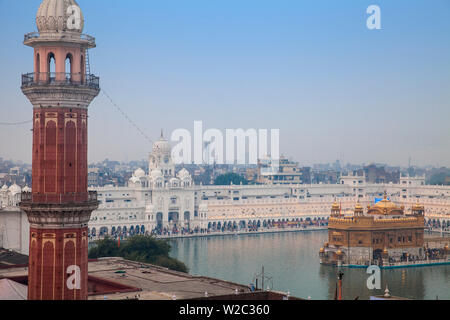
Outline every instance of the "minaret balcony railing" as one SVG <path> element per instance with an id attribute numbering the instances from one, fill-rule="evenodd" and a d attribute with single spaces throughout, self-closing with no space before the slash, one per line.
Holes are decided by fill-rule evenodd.
<path id="1" fill-rule="evenodd" d="M 45 40 L 52 40 L 50 39 L 59 40 L 64 40 L 65 38 L 73 40 L 79 39 L 90 43 L 95 43 L 95 38 L 91 36 L 85 34 L 71 33 L 61 33 L 57 32 L 53 33 L 44 33 L 40 34 L 39 32 L 32 32 L 24 35 L 24 42 L 26 42 L 30 40 L 41 38 Z"/>
<path id="2" fill-rule="evenodd" d="M 56 194 L 34 194 L 30 192 L 21 192 L 21 203 L 28 203 L 32 202 L 43 203 L 59 204 L 72 203 L 97 202 L 98 199 L 96 191 L 89 191 L 86 193 L 78 193 Z"/>
<path id="3" fill-rule="evenodd" d="M 35 86 L 49 85 L 53 85 L 57 86 L 66 85 L 70 86 L 75 85 L 99 89 L 99 77 L 93 75 L 89 75 L 78 73 L 79 74 L 65 73 L 59 73 L 51 72 L 49 73 L 30 73 L 22 75 L 22 87 Z"/>

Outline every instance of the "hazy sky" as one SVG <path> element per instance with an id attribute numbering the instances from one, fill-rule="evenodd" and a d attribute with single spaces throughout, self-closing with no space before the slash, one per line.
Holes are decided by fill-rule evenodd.
<path id="1" fill-rule="evenodd" d="M 376 0 L 310 0 L 214 0 L 78 0 L 85 17 L 85 33 L 96 36 L 97 48 L 90 51 L 91 71 L 101 77 L 101 86 L 150 138 L 157 139 L 162 127 L 168 136 L 175 128 L 185 128 L 192 131 L 194 120 L 202 120 L 205 128 L 253 128 L 280 129 L 281 152 L 305 165 L 339 159 L 344 162 L 359 163 L 381 162 L 406 166 L 411 155 L 413 164 L 450 165 L 450 1 Z M 35 16 L 41 0 L 0 0 L 0 122 L 17 122 L 32 119 L 31 105 L 20 90 L 21 73 L 33 72 L 33 50 L 22 44 L 24 33 L 36 31 Z M 101 93 L 90 106 L 89 139 L 89 161 L 97 161 L 105 159 L 130 160 L 147 158 L 152 145 L 131 126 Z M 0 126 L 0 157 L 31 161 L 31 124 L 16 126 Z M 373 4 L 380 5 L 382 30 L 367 30 L 367 7 Z"/>

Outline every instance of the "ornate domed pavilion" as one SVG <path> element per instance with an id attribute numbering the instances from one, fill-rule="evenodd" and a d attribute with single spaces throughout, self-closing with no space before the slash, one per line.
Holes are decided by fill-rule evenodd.
<path id="1" fill-rule="evenodd" d="M 355 206 L 354 215 L 339 215 L 340 207 L 336 202 L 332 205 L 328 228 L 328 241 L 329 245 L 319 252 L 321 263 L 342 265 L 343 264 L 353 265 L 382 264 L 393 262 L 402 261 L 406 255 L 420 259 L 424 258 L 425 251 L 423 247 L 424 243 L 424 207 L 420 204 L 414 205 L 411 210 L 412 214 L 406 215 L 403 206 L 398 206 L 387 197 L 386 192 L 384 198 L 372 206 L 368 206 L 367 213 L 364 213 L 363 207 L 358 201 Z"/>
<path id="2" fill-rule="evenodd" d="M 397 205 L 391 201 L 387 199 L 387 195 L 385 194 L 383 199 L 375 204 L 374 206 L 368 208 L 368 214 L 379 215 L 404 215 L 404 209 L 401 207 L 397 207 Z"/>

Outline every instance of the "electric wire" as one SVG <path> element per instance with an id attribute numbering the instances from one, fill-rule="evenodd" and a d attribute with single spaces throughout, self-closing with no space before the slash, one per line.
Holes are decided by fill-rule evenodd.
<path id="1" fill-rule="evenodd" d="M 14 122 L 0 122 L 0 125 L 3 126 L 15 126 L 22 125 L 26 124 L 31 123 L 34 121 L 32 120 L 26 120 L 28 121 Z"/>
<path id="2" fill-rule="evenodd" d="M 142 136 L 152 145 L 153 145 L 153 141 L 140 129 L 138 125 L 136 125 L 134 121 L 131 120 L 128 116 L 112 99 L 104 89 L 102 89 L 102 91 L 105 96 L 110 102 L 121 114 Z"/>

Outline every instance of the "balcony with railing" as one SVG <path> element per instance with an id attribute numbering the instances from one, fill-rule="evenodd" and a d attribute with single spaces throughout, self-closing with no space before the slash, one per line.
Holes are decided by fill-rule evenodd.
<path id="1" fill-rule="evenodd" d="M 24 43 L 28 43 L 33 42 L 37 40 L 52 41 L 59 41 L 80 42 L 84 42 L 89 47 L 95 47 L 95 38 L 89 35 L 76 33 L 77 32 L 62 32 L 46 33 L 32 32 L 24 35 Z"/>
<path id="2" fill-rule="evenodd" d="M 39 86 L 77 86 L 86 87 L 98 90 L 100 88 L 99 83 L 99 77 L 92 75 L 83 74 L 63 73 L 50 72 L 48 73 L 28 73 L 22 75 L 22 87 Z"/>
<path id="3" fill-rule="evenodd" d="M 97 202 L 97 191 L 89 191 L 86 193 L 78 193 L 56 194 L 34 194 L 30 192 L 22 192 L 21 197 L 21 202 L 24 203 L 54 204 L 67 204 L 74 203 L 76 204 Z"/>

